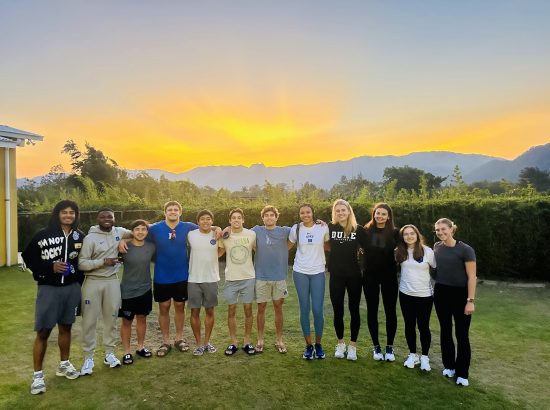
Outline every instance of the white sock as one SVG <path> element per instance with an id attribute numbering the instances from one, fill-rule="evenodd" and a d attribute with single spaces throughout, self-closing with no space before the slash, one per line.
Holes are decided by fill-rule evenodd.
<path id="1" fill-rule="evenodd" d="M 65 360 L 63 361 L 64 360 L 60 361 L 60 366 L 63 367 L 67 366 L 69 364 L 69 360 Z"/>
<path id="2" fill-rule="evenodd" d="M 43 371 L 41 370 L 37 371 L 34 371 L 33 374 L 33 378 L 43 378 Z"/>

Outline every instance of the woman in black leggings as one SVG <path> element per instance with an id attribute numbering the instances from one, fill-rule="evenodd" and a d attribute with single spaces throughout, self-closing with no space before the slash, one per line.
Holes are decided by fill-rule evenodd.
<path id="1" fill-rule="evenodd" d="M 393 349 L 393 343 L 397 327 L 396 305 L 398 296 L 397 271 L 394 255 L 394 250 L 397 244 L 399 234 L 394 224 L 394 216 L 391 207 L 385 203 L 379 203 L 374 206 L 371 219 L 366 225 L 366 241 L 364 249 L 364 260 L 363 287 L 367 305 L 367 312 L 368 326 L 373 345 L 373 360 L 395 361 L 395 357 Z M 378 309 L 380 292 L 382 297 L 386 319 L 386 326 L 387 342 L 384 355 L 380 346 L 378 331 Z"/>
<path id="2" fill-rule="evenodd" d="M 440 242 L 434 243 L 434 252 L 437 265 L 434 301 L 436 311 L 440 324 L 440 338 L 443 364 L 444 366 L 443 375 L 450 378 L 456 377 L 456 385 L 468 386 L 469 367 L 471 358 L 471 351 L 469 339 L 469 331 L 472 315 L 475 310 L 476 276 L 476 256 L 473 248 L 465 243 L 454 238 L 457 227 L 450 219 L 442 218 L 435 223 L 435 231 Z M 456 355 L 453 337 L 453 319 L 456 339 Z"/>
<path id="3" fill-rule="evenodd" d="M 360 307 L 362 283 L 361 272 L 358 260 L 359 247 L 365 244 L 365 231 L 362 226 L 358 225 L 352 208 L 348 202 L 342 199 L 338 199 L 334 203 L 332 209 L 332 221 L 329 225 L 330 241 L 330 255 L 328 267 L 330 275 L 329 287 L 331 300 L 334 312 L 334 326 L 338 340 L 335 352 L 335 358 L 343 358 L 347 356 L 347 360 L 357 360 L 356 343 L 360 326 Z M 350 313 L 350 341 L 346 351 L 346 345 L 344 341 L 344 301 L 346 290 L 348 295 L 348 306 Z"/>
<path id="4" fill-rule="evenodd" d="M 407 344 L 409 348 L 409 354 L 403 365 L 408 368 L 414 368 L 418 363 L 422 371 L 430 371 L 431 369 L 428 355 L 431 343 L 431 333 L 429 325 L 433 302 L 433 290 L 431 282 L 430 268 L 435 268 L 435 262 L 433 250 L 425 245 L 423 238 L 418 229 L 413 225 L 408 224 L 401 228 L 399 241 L 396 251 L 395 258 L 401 269 L 401 278 L 399 288 L 399 300 L 405 324 L 405 333 Z M 416 330 L 417 324 L 419 329 L 422 355 L 417 355 L 417 341 Z"/>

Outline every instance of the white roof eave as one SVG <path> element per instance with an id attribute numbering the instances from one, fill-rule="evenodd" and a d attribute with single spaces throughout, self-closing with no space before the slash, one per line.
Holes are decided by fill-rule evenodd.
<path id="1" fill-rule="evenodd" d="M 4 125 L 0 125 L 0 137 L 10 138 L 10 139 L 18 141 L 22 141 L 24 146 L 24 141 L 27 140 L 42 141 L 43 137 L 37 134 L 21 130 Z"/>

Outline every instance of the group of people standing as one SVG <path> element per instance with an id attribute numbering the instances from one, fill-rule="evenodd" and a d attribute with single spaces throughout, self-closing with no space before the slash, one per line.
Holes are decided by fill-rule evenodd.
<path id="1" fill-rule="evenodd" d="M 367 304 L 367 323 L 373 346 L 373 360 L 396 361 L 393 345 L 397 327 L 396 304 L 399 297 L 409 352 L 403 366 L 430 371 L 429 351 L 431 342 L 429 322 L 434 303 L 441 328 L 441 349 L 445 376 L 455 378 L 458 385 L 467 386 L 471 353 L 468 335 L 471 317 L 475 309 L 476 271 L 475 253 L 469 245 L 455 239 L 456 225 L 446 217 L 435 222 L 435 232 L 439 240 L 432 249 L 426 246 L 419 230 L 410 223 L 397 230 L 392 209 L 387 203 L 375 204 L 369 223 L 358 225 L 351 205 L 339 198 L 333 203 L 331 220 L 328 224 L 317 219 L 312 205 L 306 203 L 299 208 L 300 222 L 291 227 L 278 226 L 279 210 L 269 204 L 261 210 L 262 225 L 244 229 L 244 213 L 239 207 L 230 211 L 228 227 L 224 230 L 214 225 L 214 216 L 209 210 L 200 210 L 195 223 L 181 221 L 182 207 L 177 201 L 170 201 L 164 205 L 164 220 L 151 224 L 143 220 L 135 220 L 128 229 L 115 226 L 114 212 L 106 207 L 98 212 L 97 223 L 86 235 L 78 229 L 79 207 L 71 200 L 60 201 L 54 208 L 47 228 L 38 232 L 21 255 L 38 283 L 35 322 L 36 337 L 33 350 L 34 370 L 31 394 L 46 392 L 42 366 L 49 335 L 57 323 L 59 331 L 60 364 L 55 375 L 73 379 L 93 372 L 97 321 L 101 316 L 103 323 L 104 364 L 112 368 L 135 361 L 130 346 L 132 322 L 136 317 L 137 355 L 148 359 L 154 353 L 145 346 L 146 317 L 152 310 L 153 298 L 159 305 L 159 323 L 163 342 L 155 352 L 158 357 L 165 357 L 172 348 L 185 352 L 191 348 L 184 336 L 185 301 L 191 310 L 191 328 L 196 342 L 192 353 L 197 356 L 218 351 L 210 340 L 215 320 L 214 310 L 218 303 L 219 257 L 226 253 L 224 298 L 228 306 L 227 324 L 230 342 L 224 352 L 229 357 L 239 352 L 236 313 L 239 302 L 243 305 L 244 315 L 243 351 L 249 355 L 264 352 L 265 309 L 271 300 L 275 315 L 275 349 L 280 353 L 288 352 L 283 337 L 283 303 L 288 294 L 286 282 L 289 250 L 296 247 L 292 274 L 300 308 L 300 324 L 306 345 L 302 357 L 308 360 L 326 358 L 322 343 L 324 324 L 325 266 L 329 273 L 329 290 L 337 341 L 334 358 L 357 360 L 357 342 L 360 326 L 360 304 L 363 291 Z M 82 315 L 82 343 L 84 362 L 79 372 L 69 361 L 72 325 L 79 310 Z M 383 350 L 379 340 L 378 311 L 381 293 L 386 319 L 386 344 Z M 121 361 L 116 357 L 117 317 L 122 317 L 120 335 L 125 353 Z M 347 346 L 344 337 L 344 317 L 346 292 L 350 317 L 350 337 Z M 253 301 L 257 303 L 257 341 L 252 343 Z M 170 337 L 170 311 L 173 307 L 176 333 L 174 343 Z M 416 350 L 416 327 L 420 332 L 421 356 Z M 201 330 L 200 309 L 205 309 L 204 334 Z M 123 263 L 124 273 L 121 282 L 116 275 Z M 151 284 L 150 262 L 154 262 L 153 284 Z M 314 332 L 312 337 L 310 317 L 312 311 Z M 452 336 L 454 322 L 457 349 Z"/>

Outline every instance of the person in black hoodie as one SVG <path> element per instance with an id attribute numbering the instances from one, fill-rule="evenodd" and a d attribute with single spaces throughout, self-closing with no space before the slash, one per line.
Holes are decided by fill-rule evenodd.
<path id="1" fill-rule="evenodd" d="M 387 203 L 376 203 L 373 209 L 371 219 L 366 225 L 366 244 L 364 251 L 363 287 L 367 305 L 367 322 L 373 345 L 373 360 L 396 361 L 393 349 L 393 343 L 397 327 L 396 305 L 398 293 L 397 268 L 394 253 L 399 237 L 399 231 L 395 228 L 393 211 Z M 381 293 L 386 317 L 386 327 L 387 341 L 385 355 L 381 350 L 378 333 L 378 310 L 380 293 Z"/>
<path id="2" fill-rule="evenodd" d="M 71 338 L 71 330 L 80 302 L 80 287 L 84 276 L 78 269 L 78 257 L 85 234 L 77 228 L 79 219 L 79 207 L 74 201 L 64 200 L 56 204 L 52 212 L 47 228 L 43 229 L 36 233 L 22 253 L 23 260 L 32 273 L 38 285 L 35 313 L 35 326 L 36 336 L 33 348 L 34 373 L 31 388 L 31 394 L 38 394 L 46 391 L 42 368 L 48 340 L 52 330 L 57 323 L 59 332 L 58 341 L 61 361 L 56 372 L 56 376 L 63 376 L 69 379 L 75 379 L 79 377 L 79 373 L 69 361 Z"/>

